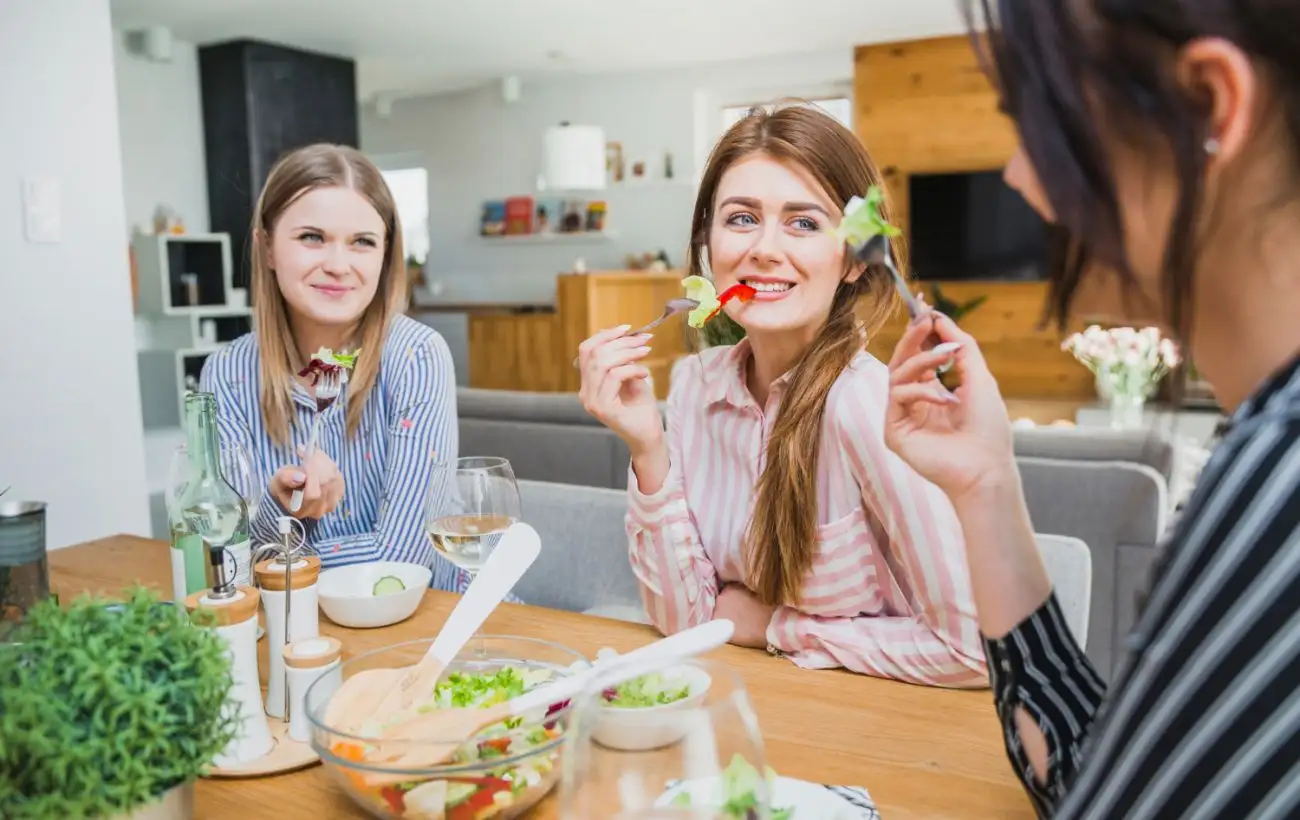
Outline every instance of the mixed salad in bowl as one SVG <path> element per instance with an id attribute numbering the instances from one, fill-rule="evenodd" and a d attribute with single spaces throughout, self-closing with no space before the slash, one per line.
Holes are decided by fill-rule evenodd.
<path id="1" fill-rule="evenodd" d="M 349 793 L 363 806 L 379 817 L 407 820 L 504 820 L 522 815 L 550 791 L 558 780 L 560 747 L 565 729 L 567 701 L 492 725 L 459 748 L 452 759 L 439 766 L 410 770 L 410 780 L 379 786 L 369 784 L 368 773 L 406 773 L 395 764 L 373 759 L 375 747 L 362 738 L 378 738 L 385 726 L 372 724 L 363 727 L 359 737 L 326 737 L 326 743 L 316 743 L 323 759 L 338 770 Z M 517 661 L 489 669 L 461 668 L 442 678 L 426 701 L 416 707 L 421 712 L 452 708 L 485 708 L 510 699 L 566 673 L 566 669 Z"/>
<path id="2" fill-rule="evenodd" d="M 691 680 L 678 677 L 670 678 L 661 673 L 655 672 L 635 678 L 604 690 L 603 697 L 605 707 L 620 708 L 645 708 L 675 703 L 683 700 L 691 695 Z"/>

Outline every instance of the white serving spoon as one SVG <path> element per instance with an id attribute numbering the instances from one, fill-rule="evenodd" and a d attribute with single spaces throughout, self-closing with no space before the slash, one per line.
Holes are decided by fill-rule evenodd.
<path id="1" fill-rule="evenodd" d="M 536 559 L 540 551 L 540 536 L 531 526 L 519 521 L 506 529 L 499 542 L 446 621 L 426 653 L 415 665 L 404 668 L 366 670 L 350 677 L 331 698 L 327 711 L 326 723 L 338 731 L 355 732 L 372 719 L 382 722 L 393 715 L 410 708 L 417 697 L 430 695 L 445 670 Z"/>

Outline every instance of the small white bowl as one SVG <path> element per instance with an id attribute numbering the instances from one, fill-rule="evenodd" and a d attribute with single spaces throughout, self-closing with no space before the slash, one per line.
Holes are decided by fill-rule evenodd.
<path id="1" fill-rule="evenodd" d="M 383 561 L 366 564 L 332 568 L 321 573 L 318 582 L 318 600 L 320 608 L 329 619 L 339 625 L 352 628 L 371 628 L 387 626 L 405 620 L 414 613 L 431 581 L 432 573 L 428 567 L 411 563 Z M 385 576 L 398 577 L 406 587 L 403 591 L 377 596 L 373 594 L 374 585 Z"/>
<path id="2" fill-rule="evenodd" d="M 690 685 L 690 694 L 685 698 L 672 703 L 640 708 L 601 706 L 599 719 L 593 733 L 593 740 L 602 746 L 619 751 L 647 751 L 668 746 L 681 740 L 690 729 L 690 723 L 696 718 L 689 712 L 701 705 L 711 684 L 711 676 L 695 665 L 681 665 L 662 670 L 661 674 L 667 679 L 681 679 Z"/>

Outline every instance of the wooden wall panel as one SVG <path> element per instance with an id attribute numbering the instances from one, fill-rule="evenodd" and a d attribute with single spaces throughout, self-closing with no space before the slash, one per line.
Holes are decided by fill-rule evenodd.
<path id="1" fill-rule="evenodd" d="M 1095 396 L 1094 380 L 1090 372 L 1060 348 L 1062 337 L 1053 327 L 1040 328 L 1045 288 L 1038 282 L 948 282 L 939 284 L 945 296 L 962 305 L 979 296 L 988 296 L 987 301 L 959 321 L 962 328 L 977 339 L 1005 398 L 1042 398 L 1086 400 Z M 906 314 L 901 309 L 872 339 L 868 350 L 883 361 L 888 361 L 907 324 Z M 923 292 L 931 302 L 929 285 L 917 283 L 914 289 Z"/>
<path id="2" fill-rule="evenodd" d="M 999 112 L 997 93 L 982 71 L 968 37 L 960 36 L 858 47 L 855 52 L 855 130 L 882 171 L 896 222 L 908 233 L 911 223 L 908 198 L 909 176 L 914 173 L 987 171 L 1002 168 L 1017 149 L 1017 137 L 1013 123 Z M 961 323 L 979 342 L 1006 398 L 1086 400 L 1096 396 L 1090 373 L 1060 348 L 1061 335 L 1053 329 L 1039 330 L 1047 289 L 1044 283 L 990 282 L 940 282 L 943 293 L 960 303 L 983 294 L 989 299 Z M 900 314 L 877 334 L 870 347 L 874 354 L 887 361 L 907 319 Z M 914 290 L 930 292 L 931 283 L 914 283 Z"/>

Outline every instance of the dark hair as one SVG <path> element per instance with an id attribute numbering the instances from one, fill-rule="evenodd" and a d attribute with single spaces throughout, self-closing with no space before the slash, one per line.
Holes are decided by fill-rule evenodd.
<path id="1" fill-rule="evenodd" d="M 1202 182 L 1206 165 L 1208 102 L 1177 81 L 1172 57 L 1175 50 L 1198 38 L 1219 37 L 1230 40 L 1289 84 L 1291 92 L 1284 100 L 1287 122 L 1294 140 L 1300 141 L 1300 72 L 1296 72 L 1300 25 L 1300 4 L 1269 0 L 968 0 L 965 7 L 971 29 L 987 29 L 972 36 L 1000 93 L 1004 110 L 1016 121 L 1024 148 L 1056 217 L 1048 311 L 1063 326 L 1081 279 L 1099 267 L 1114 271 L 1129 294 L 1136 282 L 1126 251 L 1114 170 L 1102 137 L 1103 129 L 1136 142 L 1144 140 L 1171 152 L 1179 188 L 1162 261 L 1161 288 L 1166 320 L 1178 339 L 1186 340 L 1190 330 L 1197 227 L 1206 204 Z"/>
<path id="2" fill-rule="evenodd" d="M 889 273 L 882 266 L 872 266 L 853 282 L 841 281 L 835 293 L 827 322 L 794 365 L 767 442 L 765 462 L 745 540 L 748 585 L 765 604 L 797 604 L 806 573 L 811 569 L 816 546 L 818 452 L 826 404 L 831 388 L 864 343 L 864 333 L 856 312 L 860 298 L 870 299 L 870 314 L 864 330 L 875 331 L 899 305 Z M 880 175 L 860 141 L 833 117 L 810 105 L 787 105 L 769 112 L 756 108 L 729 129 L 714 148 L 703 173 L 693 213 L 687 261 L 687 274 L 701 274 L 700 247 L 708 247 L 718 187 L 725 172 L 734 164 L 757 153 L 806 170 L 841 209 L 854 195 L 863 196 L 871 185 L 881 185 Z M 901 241 L 894 239 L 891 250 L 901 266 L 905 262 Z M 881 216 L 890 221 L 888 204 L 882 205 Z M 845 274 L 854 262 L 846 255 Z"/>

